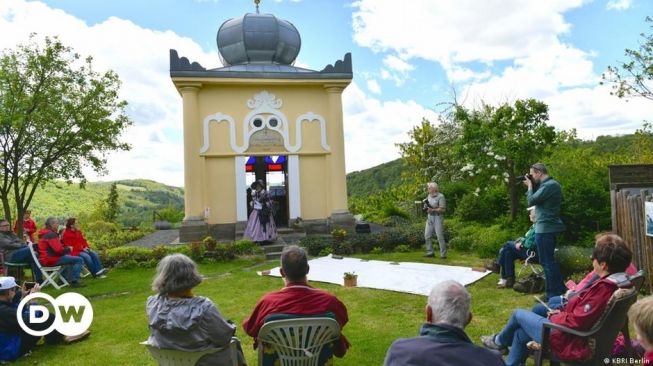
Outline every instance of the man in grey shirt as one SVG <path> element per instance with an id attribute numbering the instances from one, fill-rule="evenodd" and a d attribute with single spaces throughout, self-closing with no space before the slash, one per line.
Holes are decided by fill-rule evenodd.
<path id="1" fill-rule="evenodd" d="M 425 243 L 427 252 L 425 257 L 434 257 L 432 237 L 434 231 L 438 240 L 440 252 L 440 258 L 446 259 L 447 249 L 443 231 L 443 216 L 446 209 L 446 201 L 444 195 L 438 191 L 438 185 L 433 182 L 427 183 L 428 195 L 423 201 L 423 208 L 427 215 L 427 219 L 425 229 Z"/>

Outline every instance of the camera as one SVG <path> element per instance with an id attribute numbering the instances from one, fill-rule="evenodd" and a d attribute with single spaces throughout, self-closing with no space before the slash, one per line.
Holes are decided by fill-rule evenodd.
<path id="1" fill-rule="evenodd" d="M 518 182 L 525 181 L 527 178 L 533 181 L 533 176 L 530 174 L 524 174 L 526 175 L 522 175 L 515 177 L 515 180 Z"/>
<path id="2" fill-rule="evenodd" d="M 26 290 L 28 291 L 35 287 L 36 283 L 34 282 L 24 282 L 25 291 Z"/>

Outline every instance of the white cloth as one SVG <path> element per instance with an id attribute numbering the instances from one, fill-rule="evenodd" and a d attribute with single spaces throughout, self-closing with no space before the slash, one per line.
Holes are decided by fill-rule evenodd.
<path id="1" fill-rule="evenodd" d="M 324 282 L 343 285 L 343 276 L 345 272 L 354 272 L 358 275 L 357 286 L 362 287 L 395 291 L 428 296 L 433 286 L 438 283 L 448 280 L 455 280 L 463 285 L 467 285 L 477 281 L 490 274 L 489 271 L 479 272 L 466 267 L 452 266 L 423 263 L 403 262 L 393 262 L 370 260 L 364 260 L 353 258 L 334 259 L 331 255 L 309 261 L 310 271 L 308 275 L 309 281 Z M 281 278 L 279 266 L 269 271 L 258 272 L 259 275 L 267 275 Z"/>

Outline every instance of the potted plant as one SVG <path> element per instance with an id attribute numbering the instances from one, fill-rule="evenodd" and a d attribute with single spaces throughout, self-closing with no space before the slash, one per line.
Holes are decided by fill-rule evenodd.
<path id="1" fill-rule="evenodd" d="M 343 277 L 344 279 L 344 286 L 347 287 L 356 287 L 357 285 L 357 279 L 358 275 L 353 272 L 345 272 Z"/>
<path id="2" fill-rule="evenodd" d="M 331 231 L 331 234 L 336 241 L 338 242 L 342 242 L 347 235 L 347 231 L 344 229 L 340 228 L 336 228 Z"/>

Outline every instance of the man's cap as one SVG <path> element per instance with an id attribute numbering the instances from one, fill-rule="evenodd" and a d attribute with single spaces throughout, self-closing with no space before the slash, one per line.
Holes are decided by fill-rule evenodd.
<path id="1" fill-rule="evenodd" d="M 531 211 L 535 209 L 537 207 L 535 206 L 531 206 L 526 209 L 527 211 Z"/>
<path id="2" fill-rule="evenodd" d="M 16 282 L 14 277 L 6 276 L 8 277 L 0 277 L 0 290 L 4 290 L 11 289 L 19 286 Z"/>

